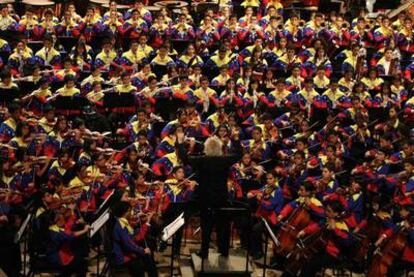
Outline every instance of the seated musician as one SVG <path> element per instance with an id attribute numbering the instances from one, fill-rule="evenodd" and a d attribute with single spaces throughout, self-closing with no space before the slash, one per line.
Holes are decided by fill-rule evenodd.
<path id="1" fill-rule="evenodd" d="M 103 43 L 102 50 L 95 58 L 95 64 L 94 62 L 95 67 L 99 67 L 101 70 L 108 71 L 112 68 L 110 67 L 118 66 L 115 62 L 117 55 L 116 51 L 113 50 L 111 42 L 108 40 L 104 40 Z"/>
<path id="2" fill-rule="evenodd" d="M 203 76 L 200 79 L 200 87 L 193 92 L 197 105 L 202 107 L 202 111 L 203 113 L 207 113 L 210 109 L 210 107 L 214 106 L 218 100 L 217 92 L 213 89 L 209 87 L 209 81 L 207 77 Z"/>
<path id="3" fill-rule="evenodd" d="M 93 66 L 91 69 L 91 75 L 85 78 L 81 83 L 81 89 L 83 93 L 87 93 L 91 91 L 93 88 L 93 84 L 96 82 L 101 84 L 105 81 L 103 77 L 101 75 L 101 70 L 99 66 Z"/>
<path id="4" fill-rule="evenodd" d="M 192 26 L 187 23 L 187 19 L 186 15 L 182 14 L 180 14 L 178 20 L 177 24 L 176 24 L 172 26 L 171 27 L 168 32 L 172 39 L 179 40 L 190 40 L 194 38 L 195 38 L 195 32 Z"/>
<path id="5" fill-rule="evenodd" d="M 154 262 L 150 255 L 152 251 L 148 248 L 143 248 L 135 244 L 133 240 L 134 230 L 130 225 L 126 217 L 130 210 L 130 205 L 125 202 L 119 202 L 113 209 L 113 213 L 115 217 L 115 220 L 111 237 L 112 239 L 112 245 L 115 265 L 120 266 L 126 266 L 128 269 L 131 276 L 144 277 L 146 272 L 150 277 L 158 276 Z"/>
<path id="6" fill-rule="evenodd" d="M 52 78 L 52 81 L 55 82 L 62 82 L 66 76 L 77 76 L 77 74 L 78 68 L 75 67 L 73 63 L 73 61 L 70 57 L 66 57 L 64 61 L 63 62 L 63 68 L 59 70 L 57 70 Z"/>
<path id="7" fill-rule="evenodd" d="M 136 87 L 132 85 L 131 80 L 131 75 L 127 72 L 123 72 L 121 76 L 121 84 L 115 86 L 115 92 L 120 94 L 125 93 L 132 93 L 136 91 Z"/>
<path id="8" fill-rule="evenodd" d="M 403 228 L 406 233 L 407 238 L 407 242 L 406 242 L 401 256 L 397 257 L 392 264 L 388 269 L 387 276 L 400 276 L 406 269 L 410 269 L 414 267 L 414 210 L 414 206 L 409 204 L 410 205 L 402 205 L 400 208 L 399 215 L 402 221 L 398 223 L 401 228 Z"/>
<path id="9" fill-rule="evenodd" d="M 87 262 L 84 258 L 74 254 L 74 250 L 70 245 L 81 237 L 87 234 L 90 229 L 90 225 L 85 225 L 81 231 L 73 231 L 65 230 L 65 226 L 66 220 L 64 215 L 57 212 L 51 214 L 51 222 L 49 228 L 49 242 L 46 254 L 47 254 L 47 261 L 61 270 L 63 276 L 69 276 L 73 274 L 77 276 L 86 276 L 87 270 Z"/>
<path id="10" fill-rule="evenodd" d="M 86 45 L 82 42 L 79 42 L 79 43 L 75 45 L 75 49 L 71 55 L 70 56 L 70 57 L 73 61 L 75 69 L 75 70 L 86 71 L 90 70 L 91 68 L 92 62 L 92 58 L 87 51 Z"/>
<path id="11" fill-rule="evenodd" d="M 7 5 L 3 4 L 0 7 L 0 30 L 3 31 L 9 30 L 13 30 L 17 27 L 17 23 L 15 19 L 10 15 Z"/>
<path id="12" fill-rule="evenodd" d="M 8 93 L 12 93 L 14 97 L 15 96 L 17 97 L 18 96 L 17 94 L 19 89 L 17 84 L 14 82 L 13 81 L 12 77 L 11 72 L 6 69 L 2 71 L 0 75 L 1 80 L 0 85 L 0 89 L 3 90 L 3 94 L 5 90 L 7 94 Z"/>
<path id="13" fill-rule="evenodd" d="M 176 166 L 172 171 L 171 177 L 167 179 L 164 183 L 164 190 L 162 195 L 160 199 L 161 203 L 162 218 L 165 226 L 172 222 L 182 211 L 182 209 L 177 210 L 174 206 L 170 206 L 171 204 L 178 203 L 184 203 L 190 200 L 192 196 L 194 189 L 196 185 L 196 182 L 185 178 L 185 174 L 183 166 Z M 180 229 L 180 231 L 176 233 L 176 236 L 173 242 L 174 244 L 174 251 L 173 255 L 179 255 L 180 253 L 182 234 L 183 236 L 183 229 Z"/>
<path id="14" fill-rule="evenodd" d="M 278 182 L 274 173 L 270 172 L 266 174 L 266 184 L 259 190 L 252 190 L 247 193 L 247 198 L 256 200 L 258 207 L 256 212 L 255 221 L 250 234 L 250 239 L 249 248 L 254 259 L 258 259 L 262 257 L 263 253 L 261 247 L 262 243 L 260 243 L 265 228 L 264 223 L 259 219 L 261 218 L 265 219 L 270 226 L 274 226 L 278 223 L 276 218 L 282 209 L 284 200 L 283 199 L 282 190 L 279 186 Z"/>
<path id="15" fill-rule="evenodd" d="M 58 36 L 71 37 L 75 37 L 79 36 L 79 31 L 77 27 L 77 23 L 73 20 L 70 11 L 66 11 L 64 14 L 62 21 L 56 26 L 56 32 Z"/>
<path id="16" fill-rule="evenodd" d="M 129 19 L 132 15 L 133 11 L 136 10 L 140 13 L 141 18 L 145 20 L 145 21 L 148 25 L 151 24 L 152 20 L 152 16 L 149 10 L 148 11 L 144 5 L 144 2 L 141 0 L 135 0 L 133 4 L 133 7 L 126 12 L 124 16 L 125 19 Z"/>
<path id="17" fill-rule="evenodd" d="M 151 67 L 152 66 L 148 63 L 143 63 L 139 72 L 136 73 L 131 77 L 133 85 L 136 86 L 138 90 L 140 90 L 148 88 L 147 85 L 149 85 L 148 80 L 150 77 L 155 78 L 156 78 L 156 75 L 152 72 Z"/>
<path id="18" fill-rule="evenodd" d="M 25 14 L 20 21 L 19 21 L 17 30 L 20 32 L 24 33 L 26 37 L 32 37 L 33 34 L 32 33 L 34 28 L 38 23 L 38 19 L 36 15 L 34 15 L 34 10 L 32 9 L 28 9 Z"/>
<path id="19" fill-rule="evenodd" d="M 326 221 L 319 224 L 314 223 L 313 225 L 309 225 L 305 230 L 298 233 L 298 238 L 302 238 L 309 235 L 319 232 L 326 233 L 327 242 L 325 248 L 310 259 L 307 263 L 302 266 L 301 276 L 316 276 L 318 271 L 322 268 L 333 266 L 339 262 L 347 248 L 350 246 L 352 241 L 347 224 L 343 220 L 343 216 L 342 216 L 344 209 L 341 203 L 337 201 L 327 203 L 326 214 Z"/>
<path id="20" fill-rule="evenodd" d="M 103 20 L 106 21 L 111 17 L 111 14 L 115 14 L 117 19 L 123 19 L 123 14 L 117 10 L 117 5 L 116 1 L 110 1 L 109 4 L 109 10 L 104 13 L 103 16 Z"/>
<path id="21" fill-rule="evenodd" d="M 29 62 L 32 58 L 33 54 L 32 50 L 28 47 L 24 41 L 19 41 L 16 46 L 9 58 L 7 65 L 8 65 L 11 71 L 13 76 L 20 75 L 23 73 L 23 66 Z"/>
<path id="22" fill-rule="evenodd" d="M 9 142 L 15 135 L 16 127 L 18 123 L 21 119 L 20 120 L 21 114 L 21 108 L 20 104 L 16 102 L 11 102 L 8 107 L 8 111 L 10 115 L 11 116 L 0 124 L 0 142 L 5 143 Z"/>
<path id="23" fill-rule="evenodd" d="M 86 97 L 89 101 L 97 106 L 101 106 L 103 105 L 104 93 L 102 90 L 102 83 L 98 81 L 94 81 L 92 84 L 92 90 L 86 94 Z"/>
<path id="24" fill-rule="evenodd" d="M 172 58 L 168 56 L 168 48 L 164 47 L 166 46 L 161 46 L 158 51 L 156 56 L 152 59 L 151 64 L 152 68 L 157 67 L 159 66 L 167 68 L 167 67 L 174 66 L 175 64 L 173 59 Z"/>
<path id="25" fill-rule="evenodd" d="M 145 34 L 148 32 L 148 26 L 145 20 L 142 19 L 141 16 L 140 12 L 137 10 L 132 10 L 132 15 L 130 19 L 126 20 L 122 28 L 122 32 L 125 37 L 129 37 L 130 39 L 134 39 L 139 37 L 140 35 Z"/>
<path id="26" fill-rule="evenodd" d="M 65 83 L 64 87 L 61 88 L 56 91 L 56 93 L 63 97 L 71 97 L 76 96 L 80 94 L 80 91 L 77 87 L 76 89 L 75 76 L 73 75 L 69 74 L 64 77 L 64 83 Z"/>
<path id="27" fill-rule="evenodd" d="M 55 49 L 53 45 L 53 41 L 52 37 L 45 37 L 44 40 L 44 47 L 37 52 L 36 51 L 35 58 L 36 62 L 40 64 L 41 66 L 50 67 L 48 66 L 56 67 L 60 67 L 61 60 L 60 53 Z"/>
<path id="28" fill-rule="evenodd" d="M 47 134 L 51 133 L 56 122 L 55 117 L 55 112 L 54 108 L 50 104 L 46 104 L 43 109 L 43 116 L 44 117 L 40 118 L 38 126 L 38 132 L 41 134 Z"/>
<path id="29" fill-rule="evenodd" d="M 126 52 L 123 53 L 120 59 L 120 63 L 121 63 L 125 70 L 137 72 L 138 70 L 138 65 L 142 63 L 142 62 L 145 58 L 145 54 L 143 52 L 139 51 L 139 45 L 138 41 L 134 40 L 132 40 L 130 45 L 130 49 Z"/>
<path id="30" fill-rule="evenodd" d="M 44 13 L 44 17 L 42 21 L 34 27 L 33 33 L 34 35 L 34 39 L 38 39 L 40 40 L 45 38 L 56 34 L 57 30 L 58 20 L 54 17 L 54 13 L 52 9 L 47 9 Z"/>

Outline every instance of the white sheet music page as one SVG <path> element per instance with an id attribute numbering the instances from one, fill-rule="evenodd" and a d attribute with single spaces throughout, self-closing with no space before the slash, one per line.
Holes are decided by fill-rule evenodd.
<path id="1" fill-rule="evenodd" d="M 176 231 L 180 229 L 185 223 L 184 216 L 184 212 L 183 212 L 171 223 L 164 228 L 163 230 L 162 239 L 163 241 L 167 241 L 170 237 L 174 235 Z"/>

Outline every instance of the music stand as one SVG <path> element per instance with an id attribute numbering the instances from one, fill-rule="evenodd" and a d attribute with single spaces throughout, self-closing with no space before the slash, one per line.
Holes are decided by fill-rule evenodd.
<path id="1" fill-rule="evenodd" d="M 180 230 L 185 223 L 184 215 L 183 211 L 178 217 L 163 229 L 161 239 L 165 242 L 166 242 L 172 237 L 173 243 L 172 241 L 171 253 L 170 260 L 171 258 L 170 267 L 170 276 L 173 276 L 173 272 L 174 266 L 173 268 L 174 256 L 174 244 L 175 236 L 176 232 Z M 176 203 L 174 204 L 178 204 L 180 203 Z"/>
<path id="2" fill-rule="evenodd" d="M 81 96 L 57 96 L 55 101 L 54 104 L 56 110 L 63 110 L 61 111 L 73 110 L 80 111 L 85 106 L 89 105 L 88 101 L 85 97 Z"/>
<path id="3" fill-rule="evenodd" d="M 38 84 L 32 81 L 19 81 L 19 86 L 21 94 L 24 95 L 28 94 L 34 91 L 34 90 L 38 89 Z"/>
<path id="4" fill-rule="evenodd" d="M 19 98 L 20 97 L 20 93 L 18 89 L 12 88 L 11 89 L 1 88 L 0 91 L 0 103 L 3 103 L 1 104 L 6 105 L 15 99 Z"/>
<path id="5" fill-rule="evenodd" d="M 267 262 L 268 243 L 269 236 L 275 244 L 277 246 L 281 245 L 273 232 L 271 228 L 267 222 L 264 218 L 261 218 L 261 219 L 264 224 L 266 230 L 265 235 L 266 233 L 265 246 L 264 256 L 263 271 L 263 276 L 266 276 Z"/>
<path id="6" fill-rule="evenodd" d="M 110 218 L 110 216 L 109 207 L 106 211 L 91 224 L 91 228 L 89 232 L 89 238 L 92 238 L 98 231 L 102 229 L 102 228 L 107 222 Z M 99 270 L 100 252 L 100 248 L 98 245 L 96 260 L 97 258 L 96 275 L 99 276 Z"/>
<path id="7" fill-rule="evenodd" d="M 103 102 L 104 107 L 110 110 L 112 110 L 116 108 L 127 108 L 134 107 L 135 105 L 135 99 L 133 94 L 129 93 L 118 93 L 114 92 L 112 93 L 107 93 L 104 95 Z"/>
<path id="8" fill-rule="evenodd" d="M 58 39 L 59 44 L 63 46 L 63 47 L 67 53 L 70 53 L 73 47 L 76 45 L 77 39 L 71 36 L 59 36 Z"/>
<path id="9" fill-rule="evenodd" d="M 30 213 L 29 213 L 26 218 L 21 225 L 19 229 L 14 238 L 14 243 L 16 244 L 20 243 L 21 240 L 26 231 L 30 221 L 31 221 L 33 215 Z M 24 240 L 24 249 L 23 268 L 23 275 L 26 275 L 26 271 L 27 257 L 27 240 L 28 239 Z"/>
<path id="10" fill-rule="evenodd" d="M 166 65 L 152 64 L 152 70 L 155 74 L 157 78 L 157 80 L 161 80 L 164 75 L 167 74 L 167 67 Z"/>

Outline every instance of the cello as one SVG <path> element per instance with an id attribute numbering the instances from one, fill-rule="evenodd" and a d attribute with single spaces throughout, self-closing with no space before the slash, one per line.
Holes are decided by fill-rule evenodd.
<path id="1" fill-rule="evenodd" d="M 279 232 L 278 239 L 280 243 L 280 247 L 276 248 L 276 253 L 282 256 L 282 257 L 286 257 L 294 248 L 296 244 L 297 238 L 297 234 L 311 222 L 310 213 L 305 209 L 304 204 L 303 204 L 294 210 L 291 216 L 281 228 Z"/>
<path id="2" fill-rule="evenodd" d="M 285 271 L 294 276 L 298 276 L 301 272 L 303 265 L 307 263 L 316 254 L 321 252 L 325 247 L 327 243 L 325 229 L 318 232 L 307 237 L 303 239 L 298 239 L 298 242 L 293 250 L 287 257 L 285 265 Z"/>
<path id="3" fill-rule="evenodd" d="M 370 246 L 378 237 L 380 233 L 381 227 L 381 223 L 378 217 L 374 214 L 368 221 L 366 229 L 362 235 L 358 233 L 354 234 L 354 238 L 356 239 L 357 243 L 356 247 L 352 254 L 352 261 L 353 261 L 359 264 L 364 262 L 368 253 Z"/>
<path id="4" fill-rule="evenodd" d="M 368 272 L 367 277 L 386 277 L 389 268 L 393 262 L 394 259 L 401 254 L 405 246 L 407 239 L 407 234 L 405 230 L 403 225 L 400 224 L 399 228 L 391 238 L 387 241 L 383 247 L 377 249 L 374 256 L 370 267 Z"/>

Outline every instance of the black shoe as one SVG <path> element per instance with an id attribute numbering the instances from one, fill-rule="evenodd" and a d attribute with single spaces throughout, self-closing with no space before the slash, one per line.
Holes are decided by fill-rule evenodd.
<path id="1" fill-rule="evenodd" d="M 224 253 L 220 252 L 220 257 L 225 257 L 226 259 L 229 255 L 229 253 L 227 252 Z"/>
<path id="2" fill-rule="evenodd" d="M 196 254 L 199 258 L 204 259 L 208 259 L 208 253 L 197 252 Z"/>

